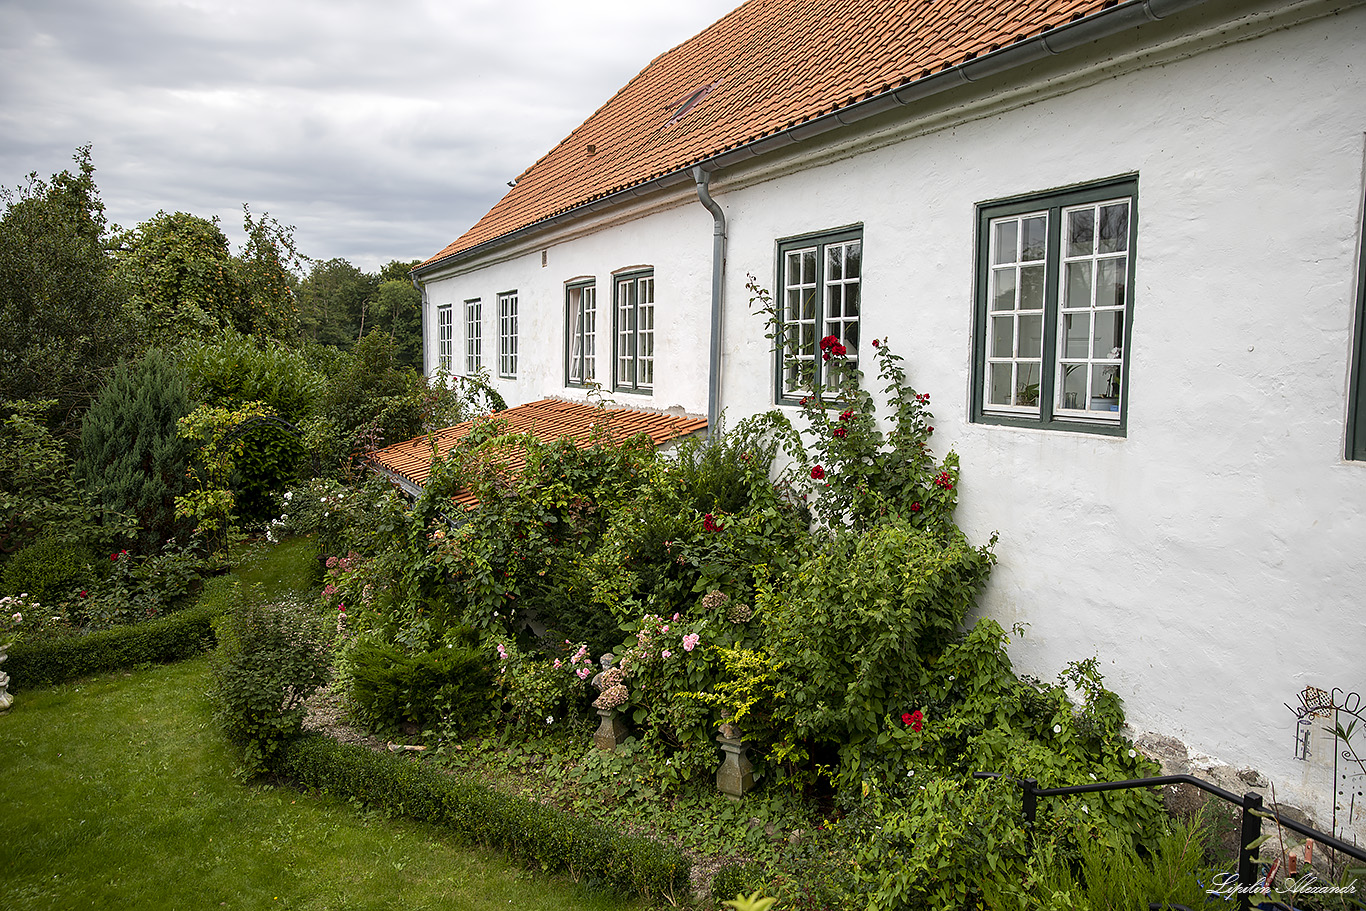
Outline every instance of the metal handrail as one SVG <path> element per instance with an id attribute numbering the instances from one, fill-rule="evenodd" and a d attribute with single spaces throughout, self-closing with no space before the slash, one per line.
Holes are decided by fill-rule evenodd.
<path id="1" fill-rule="evenodd" d="M 1027 825 L 1032 825 L 1036 819 L 1038 798 L 1147 787 L 1158 787 L 1170 784 L 1187 784 L 1205 791 L 1241 808 L 1238 877 L 1238 911 L 1249 911 L 1251 898 L 1251 889 L 1257 880 L 1256 869 L 1256 849 L 1251 846 L 1261 835 L 1261 819 L 1266 816 L 1261 795 L 1251 792 L 1240 796 L 1189 774 L 1178 774 L 1146 778 L 1039 789 L 1036 779 L 1014 779 L 1020 785 L 1022 794 L 1022 809 Z M 1314 840 L 1325 847 L 1366 863 L 1366 850 L 1308 826 L 1281 817 L 1276 813 L 1270 815 L 1277 824 Z M 974 772 L 974 779 L 1008 778 L 1000 773 Z"/>

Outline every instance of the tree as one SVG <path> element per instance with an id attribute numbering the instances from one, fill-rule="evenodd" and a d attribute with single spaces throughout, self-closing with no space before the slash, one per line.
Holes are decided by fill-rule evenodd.
<path id="1" fill-rule="evenodd" d="M 386 280 L 381 282 L 370 307 L 373 330 L 386 332 L 395 342 L 395 360 L 401 365 L 420 369 L 422 361 L 421 312 L 421 293 L 407 280 Z"/>
<path id="2" fill-rule="evenodd" d="M 84 417 L 81 442 L 82 453 L 75 469 L 97 499 L 112 511 L 135 515 L 139 524 L 136 544 L 143 553 L 155 552 L 163 543 L 188 531 L 188 523 L 176 519 L 175 497 L 183 492 L 190 448 L 178 434 L 178 421 L 191 411 L 187 385 L 182 375 L 160 351 L 154 348 L 132 369 L 120 365 Z"/>
<path id="3" fill-rule="evenodd" d="M 47 414 L 47 424 L 70 443 L 79 436 L 81 416 L 102 385 L 106 371 L 138 346 L 135 333 L 122 311 L 126 295 L 113 272 L 113 260 L 107 249 L 105 212 L 93 179 L 94 169 L 88 144 L 74 154 L 77 174 L 66 169 L 46 183 L 33 172 L 18 190 L 0 189 L 6 208 L 0 220 L 0 365 L 0 399 L 54 402 Z"/>
<path id="4" fill-rule="evenodd" d="M 325 261 L 315 262 L 311 271 L 300 287 L 301 320 L 304 336 L 309 340 L 345 348 L 351 348 L 366 331 L 368 305 L 379 284 L 375 276 L 365 273 L 345 259 L 335 258 Z"/>
<path id="5" fill-rule="evenodd" d="M 234 323 L 244 291 L 239 282 L 239 269 L 230 251 L 229 242 L 216 222 L 181 212 L 170 215 L 163 211 L 117 238 L 119 272 L 130 292 L 129 311 L 138 317 L 151 344 L 166 345 L 185 338 L 201 339 Z"/>
<path id="6" fill-rule="evenodd" d="M 282 225 L 267 214 L 254 219 L 248 206 L 244 205 L 244 228 L 248 240 L 236 260 L 241 293 L 232 316 L 232 324 L 238 331 L 264 337 L 283 339 L 297 339 L 299 331 L 299 310 L 296 294 L 299 272 L 305 259 L 296 249 L 292 227 Z"/>

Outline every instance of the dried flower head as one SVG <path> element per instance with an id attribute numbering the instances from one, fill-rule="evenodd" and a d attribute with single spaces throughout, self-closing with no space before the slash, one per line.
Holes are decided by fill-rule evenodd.
<path id="1" fill-rule="evenodd" d="M 606 688 L 593 704 L 597 709 L 610 710 L 618 708 L 628 701 L 629 693 L 625 685 L 619 684 Z"/>
<path id="2" fill-rule="evenodd" d="M 705 595 L 701 600 L 701 606 L 703 610 L 710 612 L 719 610 L 726 602 L 730 600 L 728 595 L 719 590 L 712 590 Z"/>

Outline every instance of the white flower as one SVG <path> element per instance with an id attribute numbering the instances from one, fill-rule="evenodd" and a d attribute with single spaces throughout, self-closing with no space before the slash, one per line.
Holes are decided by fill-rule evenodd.
<path id="1" fill-rule="evenodd" d="M 287 491 L 284 495 L 284 500 L 287 502 L 292 499 L 292 491 Z"/>
<path id="2" fill-rule="evenodd" d="M 1089 808 L 1087 805 L 1083 804 L 1081 807 L 1082 812 L 1089 815 Z"/>
<path id="3" fill-rule="evenodd" d="M 1136 758 L 1136 750 L 1131 748 L 1128 752 L 1129 758 Z"/>
<path id="4" fill-rule="evenodd" d="M 548 725 L 552 725 L 554 722 L 553 716 L 547 715 L 544 722 Z"/>
<path id="5" fill-rule="evenodd" d="M 1061 733 L 1062 729 L 1061 724 L 1055 724 L 1053 730 L 1055 734 Z"/>
<path id="6" fill-rule="evenodd" d="M 16 612 L 13 616 L 13 621 L 16 623 L 21 623 L 23 618 L 21 613 Z"/>

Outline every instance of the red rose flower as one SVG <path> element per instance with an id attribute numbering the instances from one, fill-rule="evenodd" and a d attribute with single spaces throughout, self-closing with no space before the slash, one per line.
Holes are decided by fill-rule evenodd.
<path id="1" fill-rule="evenodd" d="M 876 348 L 881 346 L 879 340 L 875 339 L 872 342 L 872 346 Z"/>
<path id="2" fill-rule="evenodd" d="M 903 716 L 903 721 L 911 727 L 913 731 L 920 732 L 923 727 L 923 716 L 919 709 L 907 716 Z M 906 720 L 908 716 L 910 720 Z"/>
<path id="3" fill-rule="evenodd" d="M 913 717 L 911 713 L 904 713 L 901 717 L 902 723 L 908 726 L 913 722 Z"/>
<path id="4" fill-rule="evenodd" d="M 923 509 L 922 504 L 918 501 L 916 501 L 911 504 L 910 508 L 912 512 L 918 513 Z"/>
<path id="5" fill-rule="evenodd" d="M 833 432 L 833 436 L 836 438 L 842 439 L 847 436 L 847 432 L 846 428 L 842 427 L 837 427 Z"/>
<path id="6" fill-rule="evenodd" d="M 811 478 L 818 480 L 821 480 L 825 478 L 825 471 L 822 466 L 818 464 L 812 468 L 810 474 Z"/>
<path id="7" fill-rule="evenodd" d="M 722 531 L 722 526 L 711 513 L 707 513 L 704 517 L 704 530 L 712 533 Z"/>

